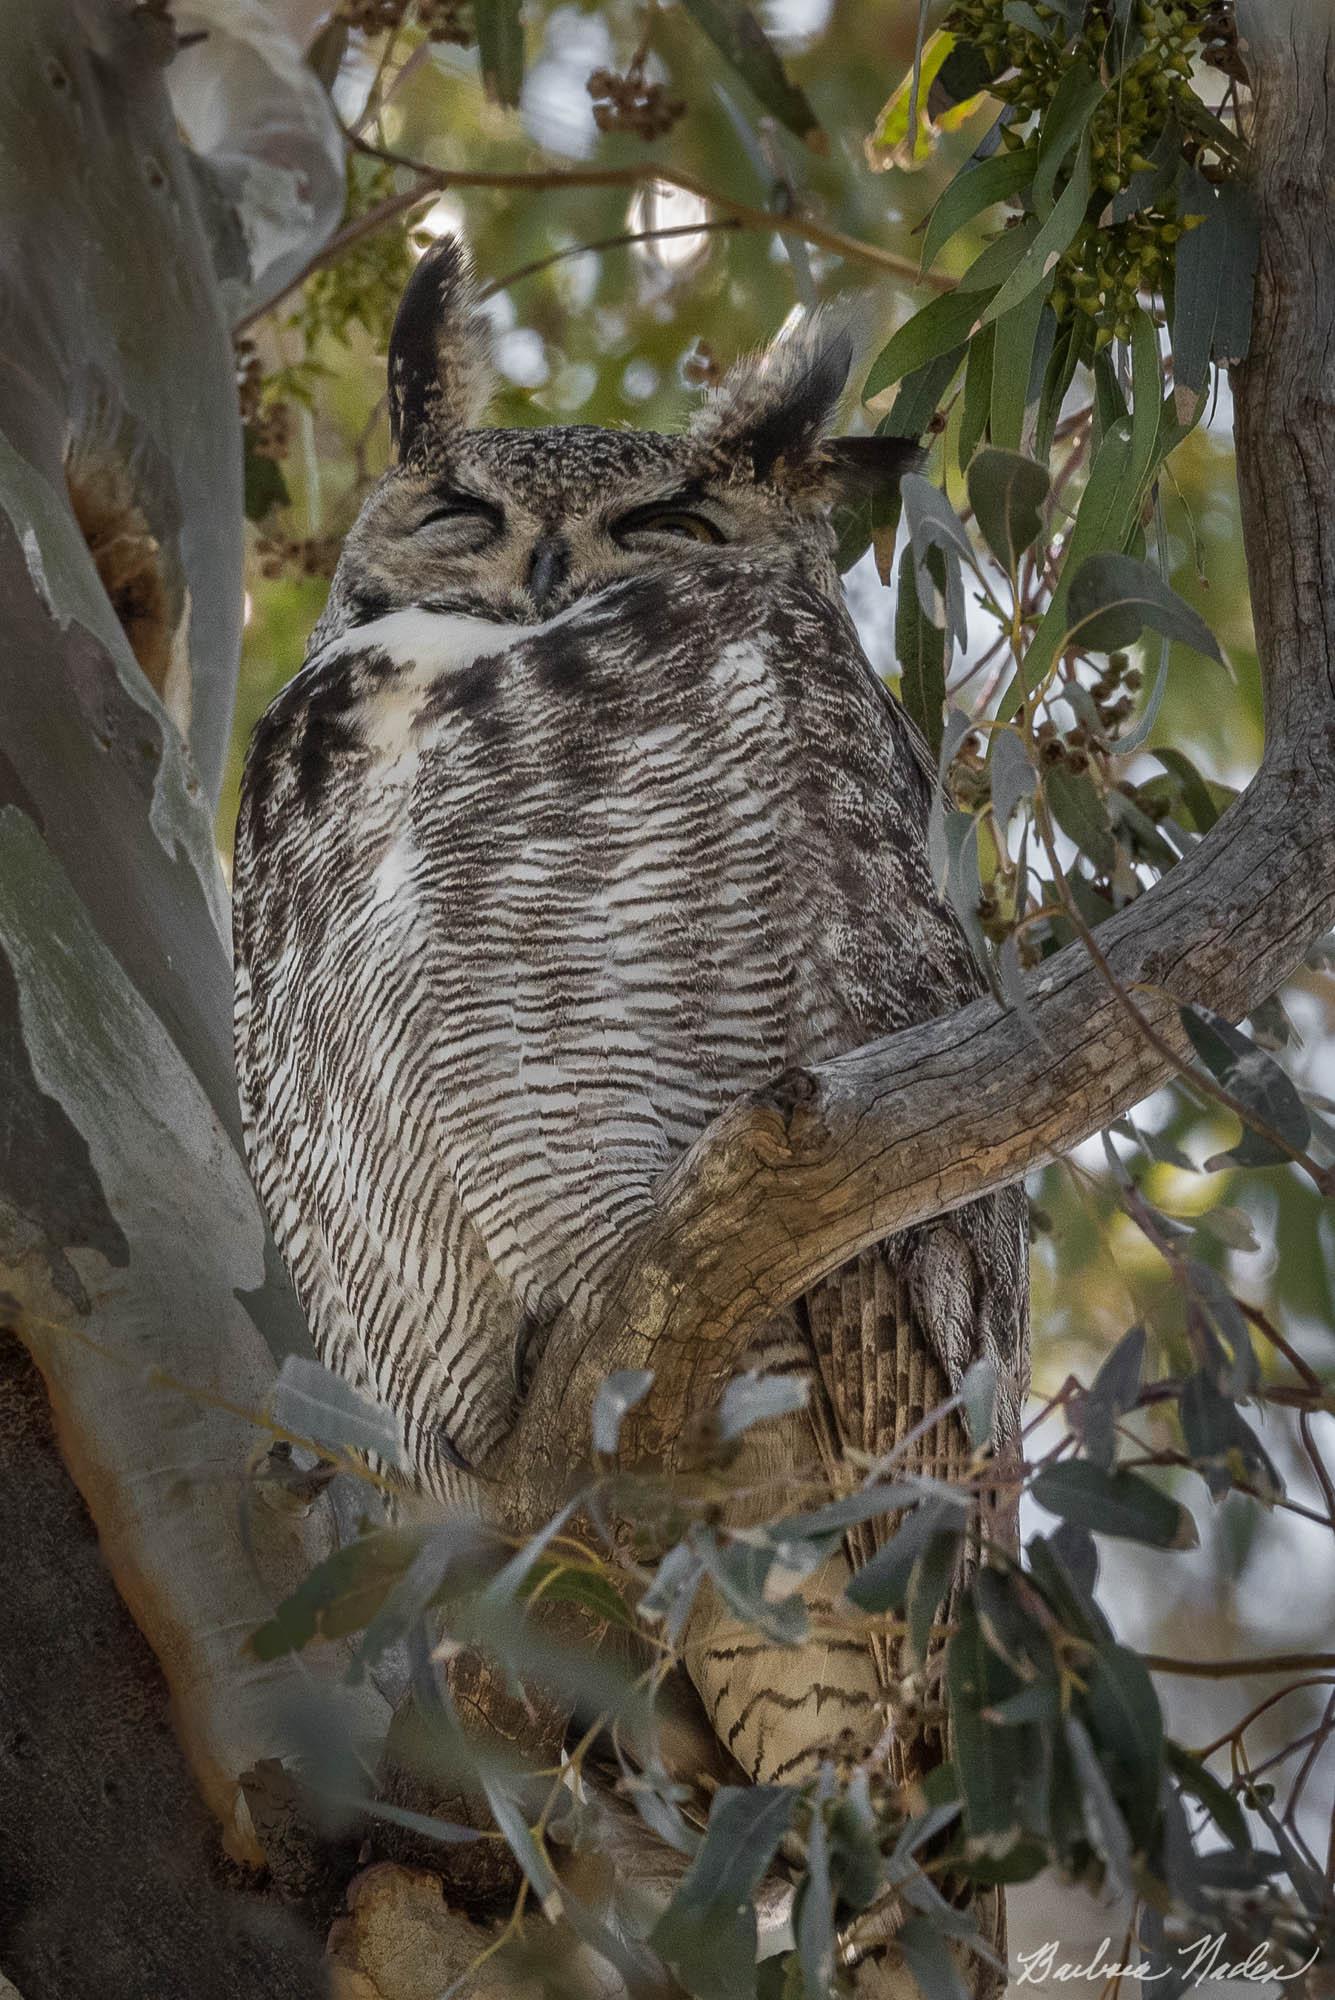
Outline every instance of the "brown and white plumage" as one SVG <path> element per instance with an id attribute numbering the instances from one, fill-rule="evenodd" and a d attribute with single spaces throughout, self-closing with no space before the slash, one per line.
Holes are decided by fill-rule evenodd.
<path id="1" fill-rule="evenodd" d="M 964 940 L 930 878 L 926 834 L 932 779 L 920 739 L 869 669 L 840 595 L 828 510 L 848 480 L 896 470 L 892 441 L 824 441 L 852 354 L 846 338 L 819 326 L 729 382 L 693 431 L 679 437 L 588 429 L 477 430 L 484 394 L 480 333 L 456 250 L 445 245 L 418 269 L 390 356 L 393 414 L 401 455 L 354 528 L 306 663 L 257 728 L 247 765 L 235 863 L 238 1067 L 253 1172 L 324 1358 L 395 1409 L 422 1482 L 448 1496 L 503 1438 L 546 1328 L 565 1305 L 595 1318 L 609 1272 L 649 1214 L 663 1171 L 734 1097 L 794 1063 L 817 1061 L 954 1006 L 980 989 Z M 827 1462 L 842 1439 L 873 1450 L 901 1435 L 933 1384 L 955 1383 L 975 1355 L 991 1353 L 1001 1370 L 1003 1422 L 1014 1425 L 1025 1365 L 1025 1241 L 1020 1197 L 1004 1194 L 868 1253 L 784 1316 L 757 1347 L 759 1361 L 813 1374 L 813 1410 L 755 1435 L 758 1471 Z M 688 1661 L 722 1738 L 757 1778 L 800 1771 L 846 1728 L 867 1742 L 880 1733 L 880 1666 L 859 1640 L 841 1639 L 785 1688 L 775 1649 L 730 1637 L 703 1612 L 688 1635 Z M 834 1597 L 847 1567 L 842 1553 L 809 1591 Z"/>

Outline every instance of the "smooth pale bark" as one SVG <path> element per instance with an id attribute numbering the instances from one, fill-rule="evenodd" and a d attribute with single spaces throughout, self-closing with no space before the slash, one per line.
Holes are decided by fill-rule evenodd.
<path id="1" fill-rule="evenodd" d="M 197 1782 L 237 1858 L 261 1858 L 239 1778 L 290 1743 L 281 1704 L 306 1686 L 304 1664 L 258 1667 L 242 1642 L 333 1542 L 327 1503 L 305 1518 L 259 1507 L 249 1536 L 239 1506 L 277 1353 L 307 1344 L 299 1313 L 268 1239 L 242 1158 L 231 1054 L 231 973 L 226 894 L 211 817 L 228 741 L 241 628 L 242 480 L 233 360 L 213 267 L 213 236 L 226 204 L 181 144 L 163 84 L 173 38 L 164 14 L 112 0 L 73 0 L 0 15 L 0 531 L 0 716 L 0 1325 L 15 1330 L 42 1372 L 61 1449 L 96 1524 L 102 1556 L 161 1666 L 166 1686 L 142 1727 L 161 1736 L 170 1708 Z M 56 1786 L 37 1794 L 48 1828 L 0 1803 L 0 1814 L 58 1859 L 65 1800 Z M 142 1814 L 121 1824 L 128 1883 L 136 1851 L 145 1923 L 159 1898 Z M 0 1652 L 21 1661 L 41 1605 L 10 1593 L 0 1625 Z M 39 1925 L 77 1886 L 53 1876 L 29 1883 L 28 1925 Z M 351 1697 L 363 1725 L 382 1726 L 383 1706 L 372 1692 Z M 76 1994 L 76 1962 L 60 1990 Z"/>

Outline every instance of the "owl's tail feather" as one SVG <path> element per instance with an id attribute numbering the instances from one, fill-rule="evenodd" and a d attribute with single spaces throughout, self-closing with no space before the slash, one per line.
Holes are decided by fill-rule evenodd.
<path id="1" fill-rule="evenodd" d="M 851 1529 L 844 1544 L 800 1584 L 811 1635 L 802 1647 L 782 1646 L 744 1627 L 712 1589 L 703 1593 L 685 1636 L 685 1663 L 720 1739 L 754 1782 L 794 1782 L 813 1775 L 824 1760 L 844 1767 L 870 1760 L 880 1781 L 912 1791 L 948 1753 L 941 1684 L 951 1599 L 944 1603 L 920 1671 L 910 1676 L 903 1631 L 889 1620 L 870 1630 L 843 1596 L 850 1578 L 898 1528 L 900 1515 Z M 876 1249 L 834 1274 L 763 1335 L 747 1365 L 806 1374 L 810 1386 L 807 1410 L 748 1432 L 741 1462 L 733 1465 L 727 1524 L 745 1528 L 818 1503 L 819 1490 L 845 1492 L 860 1483 L 863 1470 L 846 1457 L 846 1446 L 878 1459 L 901 1449 L 884 1477 L 918 1474 L 957 1484 L 971 1468 L 972 1451 L 958 1413 L 927 1421 L 952 1391 L 913 1308 L 906 1281 L 885 1251 Z M 860 2000 L 899 2000 L 918 1991 L 892 1940 L 906 1913 L 889 1897 L 859 1922 L 849 1945 Z M 1005 1961 L 1004 1896 L 959 1885 L 958 1898 L 973 1911 L 983 1941 Z M 962 1946 L 957 1953 L 966 1990 L 983 2000 L 999 1991 L 999 1978 Z M 965 1553 L 966 1567 L 977 1560 L 976 1536 Z"/>

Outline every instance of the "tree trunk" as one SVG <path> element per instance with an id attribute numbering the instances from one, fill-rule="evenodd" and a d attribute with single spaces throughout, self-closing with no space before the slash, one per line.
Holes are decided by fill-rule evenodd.
<path id="1" fill-rule="evenodd" d="M 304 1518 L 255 1507 L 249 1535 L 239 1507 L 277 1352 L 305 1346 L 305 1330 L 264 1229 L 241 1155 L 231 1057 L 231 975 L 226 893 L 213 843 L 212 814 L 230 727 L 241 620 L 241 467 L 232 358 L 204 218 L 237 225 L 178 139 L 162 76 L 174 43 L 164 15 L 124 0 L 69 0 L 62 7 L 8 8 L 0 28 L 0 270 L 6 312 L 0 392 L 0 714 L 0 1309 L 41 1371 L 51 1410 L 44 1418 L 31 1373 L 11 1353 L 5 1378 L 8 1581 L 0 1653 L 6 1720 L 0 1820 L 8 1831 L 0 1965 L 29 2000 L 245 1993 L 248 2000 L 320 1990 L 309 1953 L 249 1940 L 221 1905 L 236 1898 L 192 1777 L 237 1864 L 262 1859 L 239 1777 L 289 1742 L 279 1704 L 305 1684 L 291 1664 L 260 1670 L 242 1654 L 242 1639 L 332 1544 L 327 1506 Z M 384 1725 L 373 1693 L 350 1704 L 367 1731 Z M 51 1426 L 97 1531 L 54 1457 Z M 97 1550 L 148 1645 L 117 1607 Z"/>

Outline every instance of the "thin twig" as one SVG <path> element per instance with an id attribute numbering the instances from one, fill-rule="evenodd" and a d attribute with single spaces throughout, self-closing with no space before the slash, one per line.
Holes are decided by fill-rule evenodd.
<path id="1" fill-rule="evenodd" d="M 1235 1677 L 1276 1673 L 1323 1673 L 1335 1670 L 1335 1653 L 1279 1654 L 1239 1660 L 1216 1660 L 1190 1661 L 1162 1655 L 1141 1653 L 1139 1657 L 1150 1671 L 1197 1678 L 1227 1680 Z"/>
<path id="2" fill-rule="evenodd" d="M 591 254 L 653 241 L 690 235 L 738 230 L 743 225 L 734 217 L 723 217 L 685 224 L 622 232 L 586 242 L 572 244 L 526 264 L 483 286 L 478 295 L 480 303 L 562 261 L 585 254 Z"/>

